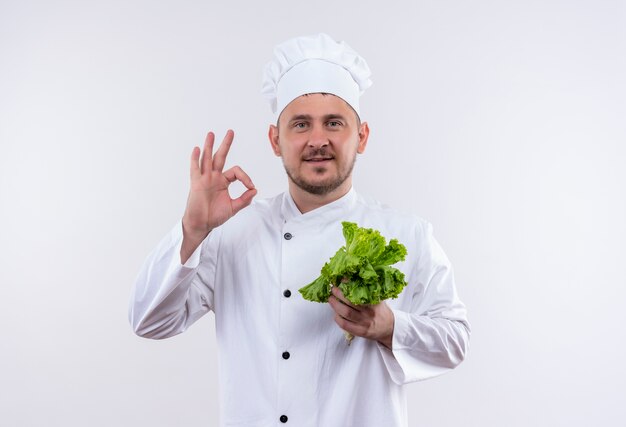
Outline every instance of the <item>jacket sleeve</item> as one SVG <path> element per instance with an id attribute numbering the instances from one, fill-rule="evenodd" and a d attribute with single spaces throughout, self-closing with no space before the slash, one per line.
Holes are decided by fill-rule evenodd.
<path id="1" fill-rule="evenodd" d="M 208 311 L 213 309 L 214 282 L 216 263 L 217 247 L 219 240 L 219 229 L 213 230 L 185 263 L 181 265 L 180 252 L 183 238 L 181 220 L 161 241 L 146 259 L 137 277 L 132 290 L 129 308 L 129 320 L 134 332 L 139 336 L 155 339 L 167 338 L 181 333 Z"/>
<path id="2" fill-rule="evenodd" d="M 394 330 L 391 350 L 379 344 L 382 357 L 393 381 L 398 384 L 402 384 L 426 379 L 440 375 L 454 368 L 464 360 L 469 346 L 470 326 L 467 319 L 465 306 L 458 297 L 454 281 L 453 271 L 449 260 L 432 234 L 432 226 L 424 221 L 417 226 L 418 255 L 414 265 L 410 266 L 409 283 L 413 292 L 408 303 L 402 305 L 402 309 L 392 308 L 394 315 Z"/>

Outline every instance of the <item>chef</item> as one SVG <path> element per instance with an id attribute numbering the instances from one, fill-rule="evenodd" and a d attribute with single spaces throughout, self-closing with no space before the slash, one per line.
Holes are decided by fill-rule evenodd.
<path id="1" fill-rule="evenodd" d="M 133 288 L 129 316 L 136 335 L 159 340 L 181 333 L 210 310 L 214 313 L 219 356 L 220 416 L 222 426 L 373 427 L 408 426 L 404 384 L 444 374 L 462 362 L 468 349 L 470 330 L 464 306 L 457 295 L 451 264 L 433 236 L 432 225 L 417 216 L 396 211 L 360 195 L 352 186 L 352 172 L 357 155 L 365 153 L 369 134 L 368 123 L 361 120 L 359 97 L 371 83 L 369 69 L 364 59 L 344 42 L 338 43 L 326 34 L 291 39 L 275 47 L 272 60 L 264 69 L 263 91 L 278 119 L 268 129 L 272 151 L 281 158 L 287 175 L 288 190 L 270 199 L 258 200 L 252 179 L 238 166 L 223 170 L 234 136 L 230 130 L 214 153 L 214 135 L 209 132 L 202 150 L 195 146 L 191 156 L 191 186 L 184 215 L 147 258 Z M 398 298 L 370 306 L 353 306 L 335 287 L 328 304 L 305 301 L 297 290 L 319 276 L 321 267 L 344 243 L 341 221 L 355 222 L 360 226 L 379 230 L 384 237 L 398 239 L 409 250 L 405 261 L 394 265 L 404 273 L 408 284 Z M 226 190 L 233 181 L 240 181 L 247 189 L 240 197 L 232 199 Z M 344 337 L 344 330 L 356 337 L 349 346 Z"/>

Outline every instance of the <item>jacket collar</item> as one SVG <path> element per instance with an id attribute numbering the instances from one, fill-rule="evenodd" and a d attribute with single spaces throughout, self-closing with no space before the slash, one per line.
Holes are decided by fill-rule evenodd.
<path id="1" fill-rule="evenodd" d="M 304 222 L 313 221 L 331 221 L 339 219 L 352 209 L 356 202 L 357 198 L 357 194 L 352 186 L 349 191 L 344 196 L 332 202 L 308 212 L 304 214 L 299 211 L 291 195 L 288 191 L 283 194 L 281 206 L 281 216 L 285 222 L 290 221 Z"/>

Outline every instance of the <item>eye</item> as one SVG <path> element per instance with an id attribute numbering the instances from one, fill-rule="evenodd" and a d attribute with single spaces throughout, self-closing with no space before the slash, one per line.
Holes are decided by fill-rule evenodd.
<path id="1" fill-rule="evenodd" d="M 332 120 L 327 123 L 327 126 L 332 127 L 339 127 L 343 125 L 342 122 L 341 122 L 337 120 Z"/>
<path id="2" fill-rule="evenodd" d="M 306 122 L 296 122 L 293 124 L 293 128 L 299 130 L 306 129 L 308 125 Z"/>

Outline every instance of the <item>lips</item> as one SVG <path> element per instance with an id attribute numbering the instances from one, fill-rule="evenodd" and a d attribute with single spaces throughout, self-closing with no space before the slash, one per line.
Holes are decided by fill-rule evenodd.
<path id="1" fill-rule="evenodd" d="M 306 162 L 315 163 L 321 163 L 333 160 L 335 159 L 335 155 L 329 150 L 325 147 L 317 148 L 308 150 L 302 153 L 302 161 Z"/>
<path id="2" fill-rule="evenodd" d="M 304 161 L 311 162 L 320 162 L 333 160 L 333 157 L 315 157 L 313 158 L 305 158 Z"/>

